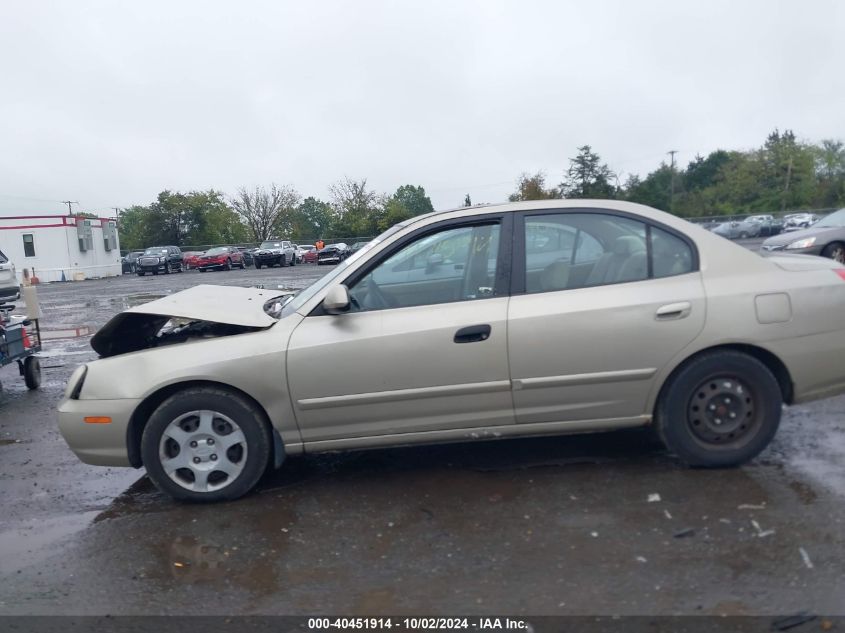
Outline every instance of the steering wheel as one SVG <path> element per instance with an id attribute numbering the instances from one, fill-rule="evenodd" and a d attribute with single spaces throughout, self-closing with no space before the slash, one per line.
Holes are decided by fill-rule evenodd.
<path id="1" fill-rule="evenodd" d="M 363 307 L 371 309 L 381 309 L 399 307 L 395 299 L 384 294 L 374 280 L 372 276 L 367 277 L 366 296 L 363 302 Z"/>

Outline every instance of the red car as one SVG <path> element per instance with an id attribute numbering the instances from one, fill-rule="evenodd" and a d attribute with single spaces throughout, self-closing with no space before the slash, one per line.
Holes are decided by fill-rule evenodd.
<path id="1" fill-rule="evenodd" d="M 244 256 L 237 248 L 224 246 L 210 249 L 198 258 L 197 267 L 201 273 L 213 268 L 231 270 L 234 265 L 244 270 L 245 266 Z"/>
<path id="2" fill-rule="evenodd" d="M 187 252 L 183 252 L 183 266 L 187 269 L 197 268 L 198 264 L 199 257 L 205 253 L 198 251 L 189 251 Z"/>
<path id="3" fill-rule="evenodd" d="M 317 263 L 317 254 L 318 252 L 316 246 L 310 245 L 300 245 L 299 248 L 305 251 L 302 256 L 302 261 L 305 263 Z"/>

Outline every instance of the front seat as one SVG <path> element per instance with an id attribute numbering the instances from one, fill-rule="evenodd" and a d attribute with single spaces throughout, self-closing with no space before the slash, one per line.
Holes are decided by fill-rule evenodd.
<path id="1" fill-rule="evenodd" d="M 625 235 L 616 238 L 611 251 L 603 255 L 598 259 L 586 280 L 585 285 L 590 286 L 608 284 L 647 278 L 647 256 L 644 242 L 641 238 L 631 235 Z"/>

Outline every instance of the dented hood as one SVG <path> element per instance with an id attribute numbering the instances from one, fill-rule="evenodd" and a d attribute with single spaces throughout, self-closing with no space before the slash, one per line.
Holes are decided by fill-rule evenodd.
<path id="1" fill-rule="evenodd" d="M 161 328 L 172 319 L 207 322 L 221 325 L 220 332 L 224 335 L 248 332 L 267 328 L 277 321 L 264 311 L 264 305 L 269 300 L 287 293 L 276 290 L 208 285 L 200 285 L 126 310 L 113 317 L 91 338 L 91 347 L 102 356 L 111 356 L 156 346 Z"/>

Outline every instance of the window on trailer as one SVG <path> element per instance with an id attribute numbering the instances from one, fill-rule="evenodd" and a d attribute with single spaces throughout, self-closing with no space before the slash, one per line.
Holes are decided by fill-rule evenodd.
<path id="1" fill-rule="evenodd" d="M 24 251 L 25 257 L 35 257 L 34 234 L 23 234 L 23 241 Z"/>

